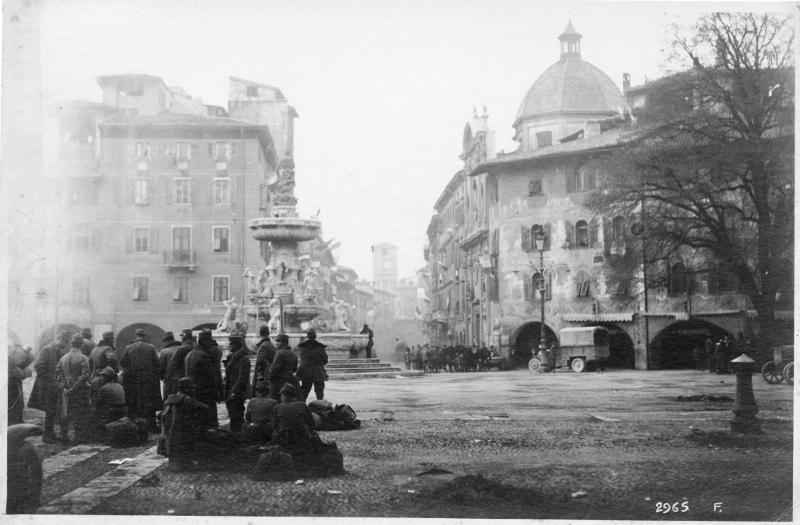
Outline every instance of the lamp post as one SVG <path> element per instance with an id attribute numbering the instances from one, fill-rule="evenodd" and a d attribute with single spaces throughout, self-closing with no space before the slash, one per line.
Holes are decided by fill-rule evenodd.
<path id="1" fill-rule="evenodd" d="M 535 246 L 539 254 L 539 280 L 540 310 L 540 321 L 541 323 L 540 332 L 539 351 L 543 353 L 546 349 L 545 318 L 545 285 L 544 272 L 545 272 L 543 255 L 544 251 L 544 232 L 537 229 L 535 239 Z"/>

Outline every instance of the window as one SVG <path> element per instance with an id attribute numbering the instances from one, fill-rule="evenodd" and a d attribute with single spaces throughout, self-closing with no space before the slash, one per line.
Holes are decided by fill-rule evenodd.
<path id="1" fill-rule="evenodd" d="M 173 280 L 173 293 L 172 297 L 174 302 L 181 303 L 185 303 L 189 300 L 188 296 L 189 286 L 189 278 L 185 276 L 176 276 Z"/>
<path id="2" fill-rule="evenodd" d="M 177 142 L 175 145 L 175 154 L 177 158 L 182 159 L 191 159 L 192 155 L 192 148 L 190 143 L 184 142 Z"/>
<path id="3" fill-rule="evenodd" d="M 676 263 L 670 268 L 669 283 L 669 290 L 671 295 L 677 295 L 686 293 L 687 287 L 687 272 L 685 266 L 681 263 Z"/>
<path id="4" fill-rule="evenodd" d="M 567 175 L 567 192 L 579 192 L 593 190 L 596 186 L 596 167 L 592 165 L 581 165 L 575 169 L 572 173 Z"/>
<path id="5" fill-rule="evenodd" d="M 214 205 L 226 206 L 230 204 L 230 178 L 213 178 L 213 185 Z"/>
<path id="6" fill-rule="evenodd" d="M 145 179 L 135 179 L 134 182 L 134 203 L 137 205 L 149 205 L 149 181 Z"/>
<path id="7" fill-rule="evenodd" d="M 90 304 L 89 281 L 89 277 L 78 277 L 73 280 L 73 302 L 77 304 L 87 305 Z"/>
<path id="8" fill-rule="evenodd" d="M 629 283 L 630 283 L 629 279 L 621 279 L 617 284 L 617 286 L 614 292 L 614 295 L 619 296 L 627 296 L 629 292 Z"/>
<path id="9" fill-rule="evenodd" d="M 588 224 L 585 220 L 581 220 L 576 223 L 575 228 L 575 240 L 577 247 L 581 248 L 585 248 L 590 246 L 589 241 L 589 228 Z"/>
<path id="10" fill-rule="evenodd" d="M 533 290 L 539 294 L 538 297 L 541 298 L 541 294 L 545 294 L 544 295 L 545 300 L 549 300 L 552 298 L 551 289 L 551 277 L 548 272 L 543 278 L 542 273 L 536 272 L 531 279 L 532 283 Z"/>
<path id="11" fill-rule="evenodd" d="M 90 250 L 92 247 L 93 231 L 91 227 L 85 226 L 77 228 L 75 235 L 75 241 L 74 246 L 76 250 Z"/>
<path id="12" fill-rule="evenodd" d="M 150 146 L 148 142 L 136 142 L 136 157 L 142 157 L 146 158 L 150 157 Z"/>
<path id="13" fill-rule="evenodd" d="M 220 302 L 228 300 L 229 286 L 229 276 L 212 276 L 213 288 L 213 302 Z"/>
<path id="14" fill-rule="evenodd" d="M 230 156 L 237 156 L 238 154 L 238 144 L 235 142 L 231 142 L 230 144 L 229 142 L 230 150 Z"/>
<path id="15" fill-rule="evenodd" d="M 135 301 L 148 301 L 148 289 L 149 281 L 148 277 L 144 276 L 137 276 L 133 278 L 133 292 L 132 299 Z"/>
<path id="16" fill-rule="evenodd" d="M 246 96 L 249 97 L 258 97 L 259 93 L 258 86 L 254 85 L 250 85 L 246 86 Z"/>
<path id="17" fill-rule="evenodd" d="M 542 179 L 533 179 L 529 181 L 528 188 L 528 196 L 533 196 L 542 194 Z"/>
<path id="18" fill-rule="evenodd" d="M 150 229 L 138 227 L 139 228 L 134 228 L 134 253 L 148 253 L 150 249 Z"/>
<path id="19" fill-rule="evenodd" d="M 581 298 L 585 298 L 590 296 L 590 277 L 588 273 L 584 271 L 579 271 L 576 277 L 576 285 L 577 297 Z"/>
<path id="20" fill-rule="evenodd" d="M 545 132 L 536 133 L 536 139 L 537 147 L 542 148 L 540 147 L 550 146 L 552 143 L 552 134 L 549 130 Z"/>
<path id="21" fill-rule="evenodd" d="M 215 226 L 212 228 L 213 246 L 213 253 L 229 253 L 229 240 L 230 228 L 227 226 Z"/>
<path id="22" fill-rule="evenodd" d="M 214 145 L 214 158 L 222 158 L 231 159 L 231 142 L 215 142 Z"/>
<path id="23" fill-rule="evenodd" d="M 191 180 L 188 178 L 174 178 L 174 184 L 173 203 L 177 205 L 191 205 Z"/>

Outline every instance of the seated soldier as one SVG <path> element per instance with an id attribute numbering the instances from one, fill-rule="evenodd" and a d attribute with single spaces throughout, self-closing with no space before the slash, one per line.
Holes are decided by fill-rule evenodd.
<path id="1" fill-rule="evenodd" d="M 105 438 L 106 429 L 105 425 L 112 422 L 119 420 L 127 415 L 127 409 L 124 388 L 117 381 L 118 375 L 114 368 L 108 366 L 103 369 L 99 375 L 103 382 L 96 392 L 91 409 L 91 421 L 92 433 L 95 439 L 100 440 Z"/>
<path id="2" fill-rule="evenodd" d="M 255 386 L 256 397 L 250 400 L 246 409 L 244 418 L 246 422 L 241 431 L 241 436 L 243 441 L 251 443 L 268 442 L 275 427 L 274 423 L 275 419 L 275 412 L 278 402 L 269 397 L 269 384 L 265 382 L 261 382 Z"/>
<path id="3" fill-rule="evenodd" d="M 281 403 L 275 408 L 275 429 L 273 435 L 273 443 L 280 445 L 283 450 L 292 455 L 296 455 L 318 451 L 322 445 L 322 441 L 314 428 L 314 422 L 311 412 L 305 403 L 299 400 L 299 394 L 297 388 L 290 384 L 285 384 L 280 391 L 281 397 Z"/>
<path id="4" fill-rule="evenodd" d="M 178 392 L 168 396 L 161 416 L 162 432 L 162 442 L 159 446 L 159 452 L 168 457 L 170 468 L 179 469 L 198 466 L 196 450 L 199 441 L 205 438 L 206 432 L 210 428 L 208 415 L 209 407 L 193 398 L 194 382 L 189 376 L 178 380 L 177 386 Z"/>

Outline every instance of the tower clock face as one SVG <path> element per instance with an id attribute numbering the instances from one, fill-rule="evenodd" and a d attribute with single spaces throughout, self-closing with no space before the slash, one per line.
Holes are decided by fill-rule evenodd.
<path id="1" fill-rule="evenodd" d="M 391 269 L 392 265 L 391 261 L 388 260 L 384 260 L 383 263 L 383 268 L 386 269 Z"/>

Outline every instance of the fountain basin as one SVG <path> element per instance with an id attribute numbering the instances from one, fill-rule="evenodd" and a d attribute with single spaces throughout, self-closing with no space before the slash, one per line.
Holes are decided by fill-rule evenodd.
<path id="1" fill-rule="evenodd" d="M 326 346 L 326 352 L 330 359 L 342 359 L 349 358 L 351 347 L 363 354 L 363 349 L 367 346 L 368 338 L 367 334 L 341 333 L 317 333 L 317 340 Z M 298 345 L 305 339 L 306 333 L 288 332 L 289 345 L 299 353 Z M 217 342 L 223 351 L 227 352 L 228 344 L 228 334 L 221 332 L 214 332 L 213 337 Z M 260 339 L 256 333 L 248 333 L 245 338 L 246 344 L 251 350 L 255 350 L 257 344 Z M 274 345 L 276 344 L 275 339 L 276 334 L 269 334 Z"/>
<path id="2" fill-rule="evenodd" d="M 262 217 L 248 220 L 248 227 L 252 230 L 252 235 L 256 240 L 263 241 L 294 243 L 306 241 L 316 238 L 321 228 L 321 222 L 316 219 L 304 219 L 296 217 Z"/>

